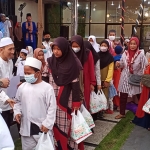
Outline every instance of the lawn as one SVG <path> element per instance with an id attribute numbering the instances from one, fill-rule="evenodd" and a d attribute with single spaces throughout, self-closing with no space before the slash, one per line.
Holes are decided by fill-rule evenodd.
<path id="1" fill-rule="evenodd" d="M 134 115 L 133 113 L 129 111 L 126 115 L 126 118 L 122 119 L 111 131 L 103 140 L 95 150 L 120 150 L 123 145 L 124 144 L 126 140 L 129 136 L 135 125 L 129 122 L 134 119 Z"/>

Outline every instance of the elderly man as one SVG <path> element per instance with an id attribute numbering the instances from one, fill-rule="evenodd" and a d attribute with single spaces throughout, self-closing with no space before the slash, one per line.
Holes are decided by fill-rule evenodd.
<path id="1" fill-rule="evenodd" d="M 0 78 L 6 78 L 10 80 L 12 76 L 13 68 L 13 64 L 12 60 L 14 53 L 14 44 L 12 40 L 10 39 L 12 38 L 7 37 L 6 38 L 2 38 L 0 41 Z M 12 108 L 7 104 L 8 105 L 4 105 L 4 104 L 0 102 L 0 107 L 2 110 L 2 115 L 8 126 L 9 128 L 11 124 L 11 122 L 13 115 L 11 111 Z M 7 89 L 5 88 L 2 90 L 6 92 Z"/>

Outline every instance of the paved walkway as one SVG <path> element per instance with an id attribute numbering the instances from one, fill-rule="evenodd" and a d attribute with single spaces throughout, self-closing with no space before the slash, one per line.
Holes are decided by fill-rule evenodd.
<path id="1" fill-rule="evenodd" d="M 127 140 L 121 150 L 150 150 L 150 131 L 147 130 L 138 126 L 135 126 L 134 130 L 132 132 Z"/>

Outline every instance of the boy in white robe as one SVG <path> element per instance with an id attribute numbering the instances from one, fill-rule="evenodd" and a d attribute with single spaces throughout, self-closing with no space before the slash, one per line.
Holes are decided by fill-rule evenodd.
<path id="1" fill-rule="evenodd" d="M 24 49 L 23 48 L 20 52 L 20 57 L 21 59 L 18 64 L 17 69 L 17 76 L 22 76 L 23 78 L 24 74 L 24 67 L 27 56 L 28 52 L 28 50 Z"/>
<path id="2" fill-rule="evenodd" d="M 55 120 L 56 114 L 56 101 L 54 91 L 51 85 L 43 81 L 42 82 L 41 72 L 42 62 L 34 58 L 30 57 L 26 59 L 24 70 L 26 82 L 21 84 L 18 89 L 16 96 L 16 103 L 14 107 L 14 116 L 16 121 L 21 124 L 20 132 L 22 141 L 22 149 L 25 150 L 31 150 L 35 148 L 42 132 L 46 133 L 48 132 L 49 133 L 52 140 L 53 142 L 53 136 L 52 131 Z"/>

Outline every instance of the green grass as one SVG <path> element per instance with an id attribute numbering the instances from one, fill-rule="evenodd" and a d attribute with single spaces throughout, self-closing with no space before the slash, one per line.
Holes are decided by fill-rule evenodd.
<path id="1" fill-rule="evenodd" d="M 127 111 L 126 118 L 122 119 L 111 131 L 102 141 L 99 145 L 95 150 L 120 150 L 123 145 L 124 144 L 126 140 L 129 136 L 135 125 L 129 122 L 134 119 L 134 115 L 133 113 L 129 111 L 128 113 Z"/>

